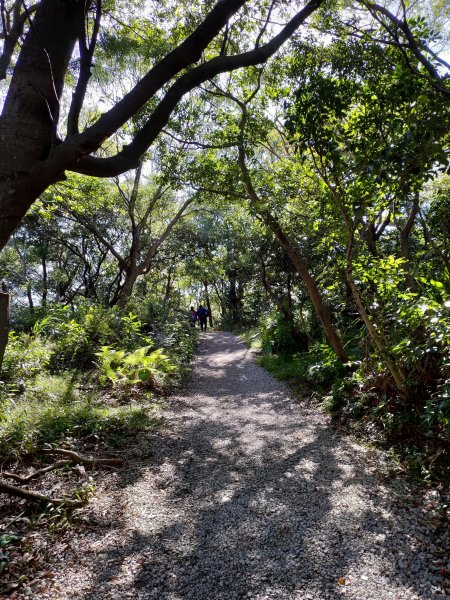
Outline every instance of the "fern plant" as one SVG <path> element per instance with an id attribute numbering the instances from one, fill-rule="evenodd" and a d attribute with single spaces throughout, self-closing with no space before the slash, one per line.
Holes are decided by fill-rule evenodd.
<path id="1" fill-rule="evenodd" d="M 141 347 L 132 352 L 127 352 L 123 350 L 115 350 L 108 346 L 103 346 L 100 352 L 95 353 L 99 360 L 97 364 L 100 371 L 100 380 L 103 384 L 109 381 L 115 385 L 129 385 L 144 384 L 154 387 L 165 383 L 172 373 L 176 370 L 176 366 L 172 363 L 168 356 L 164 354 L 163 349 L 159 349 L 149 352 L 151 347 L 147 346 Z"/>

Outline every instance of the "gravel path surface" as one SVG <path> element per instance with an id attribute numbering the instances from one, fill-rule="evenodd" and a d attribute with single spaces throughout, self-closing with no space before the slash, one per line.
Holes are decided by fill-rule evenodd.
<path id="1" fill-rule="evenodd" d="M 379 456 L 337 433 L 321 410 L 290 398 L 288 389 L 255 364 L 253 356 L 231 333 L 210 333 L 203 335 L 191 381 L 184 393 L 170 401 L 166 426 L 151 439 L 148 456 L 136 456 L 125 473 L 117 473 L 115 485 L 108 484 L 97 503 L 98 533 L 80 533 L 64 546 L 55 550 L 60 562 L 52 568 L 51 583 L 33 592 L 33 598 L 93 600 L 120 599 L 196 600 L 283 599 L 321 600 L 340 598 L 372 600 L 430 599 L 450 596 L 448 540 L 432 492 L 422 492 L 402 481 L 387 480 L 379 473 Z"/>

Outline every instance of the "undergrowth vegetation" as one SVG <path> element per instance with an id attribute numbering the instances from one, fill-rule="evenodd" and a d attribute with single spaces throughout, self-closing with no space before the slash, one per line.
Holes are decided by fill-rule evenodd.
<path id="1" fill-rule="evenodd" d="M 162 411 L 165 395 L 182 380 L 187 371 L 197 342 L 196 331 L 189 326 L 186 314 L 175 306 L 154 309 L 155 300 L 149 295 L 146 302 L 141 300 L 138 306 L 130 302 L 126 309 L 102 305 L 82 299 L 72 306 L 57 304 L 40 307 L 36 311 L 13 310 L 13 325 L 4 357 L 0 385 L 0 431 L 1 491 L 10 495 L 2 507 L 2 527 L 20 517 L 25 521 L 14 524 L 14 535 L 0 535 L 0 594 L 17 589 L 29 580 L 30 565 L 26 558 L 29 553 L 22 542 L 30 531 L 37 529 L 56 534 L 64 532 L 82 521 L 83 507 L 97 491 L 98 468 L 105 463 L 120 467 L 124 449 L 147 448 L 149 435 L 163 424 Z M 32 481 L 28 483 L 27 476 L 31 473 Z"/>
<path id="2" fill-rule="evenodd" d="M 312 343 L 307 352 L 292 352 L 292 340 L 286 340 L 275 352 L 276 344 L 263 341 L 268 328 L 262 327 L 262 352 L 258 359 L 258 363 L 279 379 L 290 381 L 302 396 L 313 394 L 325 409 L 332 414 L 336 422 L 352 431 L 366 441 L 387 449 L 415 476 L 424 481 L 450 481 L 450 468 L 448 458 L 450 446 L 450 357 L 448 313 L 448 303 L 421 298 L 415 301 L 413 307 L 405 305 L 399 310 L 405 320 L 405 335 L 391 351 L 407 369 L 409 376 L 407 380 L 408 403 L 401 397 L 377 352 L 367 350 L 367 339 L 361 334 L 348 339 L 350 361 L 344 366 L 326 344 Z"/>
<path id="3" fill-rule="evenodd" d="M 161 395 L 178 383 L 187 369 L 196 344 L 196 334 L 187 324 L 187 320 L 173 311 L 167 311 L 164 322 L 145 323 L 133 312 L 81 302 L 76 308 L 52 306 L 34 322 L 16 323 L 17 329 L 11 332 L 3 364 L 0 392 L 0 457 L 2 461 L 10 462 L 31 454 L 46 445 L 69 445 L 74 441 L 79 444 L 86 440 L 116 447 L 125 444 L 130 437 L 158 423 L 154 413 Z"/>

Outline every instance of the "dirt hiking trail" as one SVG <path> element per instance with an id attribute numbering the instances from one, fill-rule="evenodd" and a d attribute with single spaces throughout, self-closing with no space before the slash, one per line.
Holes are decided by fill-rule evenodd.
<path id="1" fill-rule="evenodd" d="M 380 473 L 381 455 L 363 447 L 337 432 L 326 415 L 311 404 L 292 399 L 287 387 L 254 363 L 254 355 L 232 333 L 203 333 L 191 378 L 184 390 L 168 401 L 164 428 L 149 435 L 146 451 L 130 449 L 126 468 L 111 475 L 86 512 L 94 525 L 71 533 L 54 548 L 53 578 L 33 591 L 33 599 L 110 600 L 115 599 L 195 600 L 282 599 L 321 600 L 342 598 L 366 600 L 398 600 L 431 599 L 446 596 L 446 583 L 448 530 L 443 532 L 432 492 L 424 492 L 403 481 L 388 479 Z"/>

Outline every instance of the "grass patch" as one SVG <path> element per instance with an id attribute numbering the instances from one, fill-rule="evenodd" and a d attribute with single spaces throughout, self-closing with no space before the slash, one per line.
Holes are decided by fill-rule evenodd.
<path id="1" fill-rule="evenodd" d="M 241 339 L 248 348 L 255 350 L 261 350 L 262 346 L 261 332 L 256 328 L 251 328 L 253 329 L 239 330 L 233 332 Z"/>
<path id="2" fill-rule="evenodd" d="M 258 364 L 274 375 L 277 379 L 285 381 L 286 380 L 291 380 L 299 378 L 302 374 L 299 369 L 298 361 L 292 356 L 286 355 L 264 355 L 258 358 Z"/>
<path id="3" fill-rule="evenodd" d="M 71 372 L 58 376 L 39 376 L 21 396 L 4 399 L 0 413 L 0 460 L 19 459 L 24 455 L 34 452 L 45 444 L 57 445 L 69 439 L 82 439 L 91 438 L 107 441 L 110 446 L 121 446 L 137 433 L 155 425 L 157 421 L 154 414 L 155 405 L 113 406 L 99 406 L 95 401 L 98 396 L 79 391 L 76 377 Z"/>

